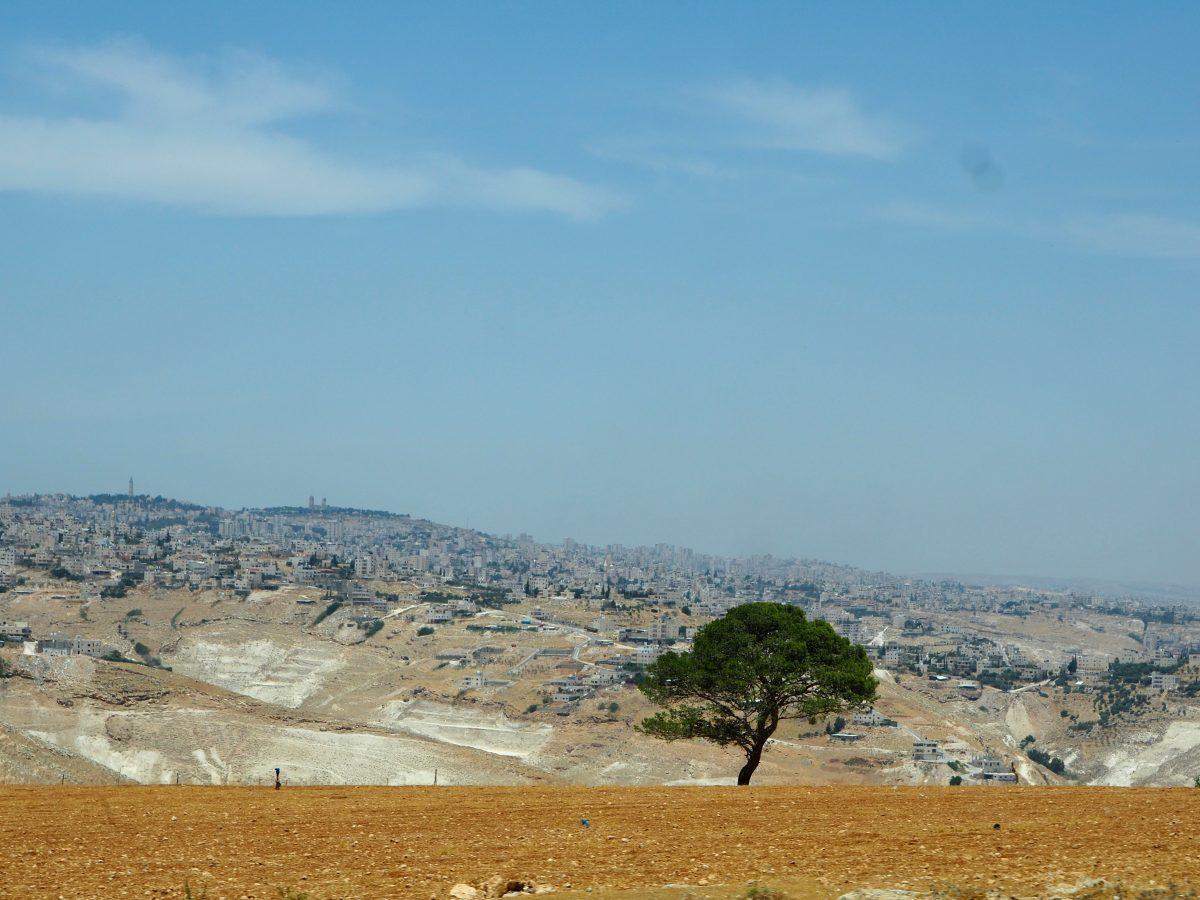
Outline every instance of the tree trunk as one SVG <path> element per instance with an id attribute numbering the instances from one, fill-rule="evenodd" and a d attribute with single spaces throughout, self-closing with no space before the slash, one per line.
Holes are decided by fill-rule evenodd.
<path id="1" fill-rule="evenodd" d="M 766 741 L 762 740 L 755 743 L 747 753 L 747 760 L 745 764 L 738 773 L 737 784 L 741 786 L 749 785 L 753 774 L 760 762 Z"/>

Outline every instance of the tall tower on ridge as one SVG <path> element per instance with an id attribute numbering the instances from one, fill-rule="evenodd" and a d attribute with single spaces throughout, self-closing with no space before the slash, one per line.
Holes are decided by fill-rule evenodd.
<path id="1" fill-rule="evenodd" d="M 134 482 L 132 476 L 131 476 L 128 483 L 128 496 L 132 498 L 134 495 Z"/>

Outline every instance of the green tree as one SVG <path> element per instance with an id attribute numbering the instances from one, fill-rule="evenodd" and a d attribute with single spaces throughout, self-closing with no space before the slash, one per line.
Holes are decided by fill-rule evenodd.
<path id="1" fill-rule="evenodd" d="M 877 685 L 865 649 L 838 635 L 825 620 L 809 621 L 799 608 L 761 601 L 736 607 L 698 630 L 691 652 L 666 652 L 650 665 L 639 687 L 652 701 L 667 708 L 642 721 L 637 728 L 645 734 L 669 741 L 700 738 L 723 746 L 738 746 L 747 759 L 738 776 L 738 785 L 748 785 L 768 742 L 782 721 L 815 718 L 873 701 Z"/>

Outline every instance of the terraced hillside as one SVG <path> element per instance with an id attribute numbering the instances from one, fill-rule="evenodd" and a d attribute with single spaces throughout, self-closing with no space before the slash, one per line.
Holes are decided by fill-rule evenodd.
<path id="1" fill-rule="evenodd" d="M 0 617 L 29 622 L 36 633 L 78 634 L 105 642 L 141 666 L 81 657 L 28 656 L 11 644 L 0 651 L 15 677 L 0 680 L 0 782 L 264 784 L 278 765 L 289 784 L 506 784 L 657 785 L 733 783 L 738 753 L 698 742 L 663 744 L 631 728 L 653 709 L 614 661 L 634 650 L 581 627 L 591 613 L 577 609 L 560 623 L 534 622 L 532 601 L 477 612 L 426 628 L 426 608 L 412 584 L 406 590 L 405 600 L 365 629 L 354 607 L 324 603 L 313 589 L 289 586 L 240 598 L 221 592 L 136 588 L 125 597 L 74 604 L 56 598 L 52 586 L 0 596 Z M 1182 691 L 1169 695 L 1139 687 L 1136 704 L 1101 727 L 1094 721 L 1108 712 L 1101 683 L 1084 690 L 1044 681 L 1008 691 L 989 686 L 968 697 L 955 683 L 884 668 L 876 709 L 894 725 L 848 724 L 862 739 L 847 744 L 829 737 L 836 720 L 787 723 L 778 733 L 755 779 L 764 784 L 946 784 L 957 774 L 972 780 L 979 757 L 996 758 L 1025 784 L 1190 785 L 1200 772 L 1200 702 Z M 1031 646 L 1081 630 L 1053 619 L 1006 617 Z M 600 679 L 581 702 L 560 702 L 557 684 Z M 945 757 L 939 762 L 917 762 L 912 755 L 916 738 L 937 740 Z M 1109 649 L 1131 641 L 1118 620 L 1093 633 Z M 1066 771 L 1055 774 L 1030 753 L 1063 760 Z M 970 627 L 1000 628 L 985 617 Z"/>

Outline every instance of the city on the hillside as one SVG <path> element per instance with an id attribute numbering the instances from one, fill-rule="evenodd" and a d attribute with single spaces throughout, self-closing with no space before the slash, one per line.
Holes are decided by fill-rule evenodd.
<path id="1" fill-rule="evenodd" d="M 289 709 L 345 712 L 345 700 L 328 686 L 352 657 L 368 681 L 397 677 L 375 711 L 363 694 L 353 720 L 474 747 L 469 728 L 445 710 L 456 706 L 495 716 L 511 745 L 483 749 L 523 760 L 555 728 L 635 722 L 641 673 L 664 652 L 687 650 L 697 628 L 742 604 L 766 600 L 796 606 L 867 649 L 885 683 L 878 703 L 793 734 L 794 748 L 833 779 L 848 771 L 870 778 L 936 781 L 965 777 L 988 783 L 1183 776 L 1082 750 L 1088 742 L 1112 743 L 1121 728 L 1157 729 L 1164 740 L 1197 712 L 1192 702 L 1200 690 L 1200 618 L 1192 607 L 1074 593 L 905 578 L 819 561 L 766 557 L 724 558 L 664 544 L 645 547 L 539 542 L 525 534 L 497 536 L 399 514 L 337 507 L 313 496 L 297 507 L 230 510 L 135 493 L 133 480 L 120 494 L 7 496 L 0 500 L 0 657 L 7 673 L 61 681 L 55 657 L 78 657 L 181 674 Z M 632 776 L 617 761 L 607 768 L 556 768 L 583 781 Z M 136 780 L 161 780 L 177 769 L 143 771 L 117 760 L 94 759 Z M 691 759 L 680 771 L 704 779 L 713 773 Z"/>

